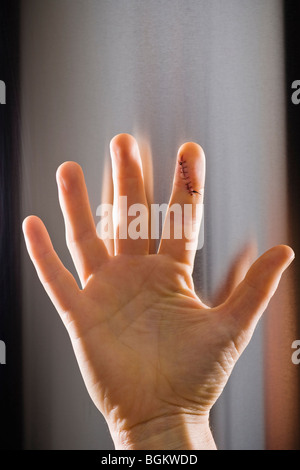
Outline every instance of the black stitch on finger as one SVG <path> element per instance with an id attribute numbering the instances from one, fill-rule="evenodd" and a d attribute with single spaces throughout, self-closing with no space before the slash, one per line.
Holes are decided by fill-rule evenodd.
<path id="1" fill-rule="evenodd" d="M 185 160 L 184 161 L 182 155 L 178 161 L 180 168 L 180 174 L 185 183 L 186 188 L 188 192 L 192 197 L 195 194 L 202 195 L 202 193 L 197 191 L 193 189 L 190 177 L 189 175 L 188 166 Z"/>

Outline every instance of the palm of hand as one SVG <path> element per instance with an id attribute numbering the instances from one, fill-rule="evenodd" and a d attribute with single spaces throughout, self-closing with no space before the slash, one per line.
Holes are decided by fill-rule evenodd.
<path id="1" fill-rule="evenodd" d="M 184 266 L 174 263 L 166 254 L 134 257 L 120 256 L 113 259 L 89 281 L 84 290 L 81 310 L 88 311 L 90 316 L 84 318 L 83 324 L 76 324 L 77 333 L 73 332 L 73 345 L 83 373 L 87 378 L 87 387 L 95 403 L 107 417 L 111 411 L 129 427 L 167 413 L 172 414 L 186 411 L 197 414 L 207 414 L 225 384 L 235 361 L 228 360 L 228 353 L 237 359 L 232 338 L 219 326 L 218 317 L 221 313 L 205 308 L 194 292 L 191 279 Z"/>

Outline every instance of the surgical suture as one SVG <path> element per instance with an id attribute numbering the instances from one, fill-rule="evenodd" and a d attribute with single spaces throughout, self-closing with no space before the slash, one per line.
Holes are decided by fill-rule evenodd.
<path id="1" fill-rule="evenodd" d="M 195 190 L 193 188 L 191 180 L 189 176 L 188 167 L 187 163 L 184 159 L 183 161 L 183 157 L 181 156 L 179 161 L 178 162 L 180 166 L 180 171 L 182 179 L 183 178 L 187 190 L 192 197 L 194 193 L 201 195 L 203 194 L 202 193 Z"/>

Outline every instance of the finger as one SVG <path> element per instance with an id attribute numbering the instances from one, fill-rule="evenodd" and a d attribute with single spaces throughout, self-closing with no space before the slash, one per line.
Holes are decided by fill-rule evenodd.
<path id="1" fill-rule="evenodd" d="M 290 247 L 283 245 L 279 245 L 269 250 L 260 257 L 252 266 L 249 270 L 244 279 L 234 291 L 227 301 L 223 304 L 223 308 L 227 309 L 234 321 L 237 332 L 242 331 L 249 331 L 252 333 L 258 321 L 276 290 L 278 286 L 281 276 L 290 264 L 294 258 L 294 252 Z"/>
<path id="2" fill-rule="evenodd" d="M 151 149 L 150 145 L 148 140 L 139 137 L 139 150 L 142 163 L 145 191 L 148 209 L 152 207 L 154 203 L 154 189 L 153 166 L 153 161 Z M 156 233 L 154 237 L 150 237 L 151 231 L 151 210 L 149 210 L 148 218 L 149 236 L 149 253 L 153 254 L 157 252 L 157 240 Z"/>
<path id="3" fill-rule="evenodd" d="M 64 322 L 66 322 L 66 312 L 70 313 L 75 311 L 79 301 L 80 290 L 74 278 L 69 271 L 65 268 L 54 250 L 48 233 L 42 221 L 38 218 L 34 216 L 30 216 L 25 219 L 23 223 L 23 231 L 28 252 L 37 272 L 40 280 L 54 305 L 60 314 Z"/>
<path id="4" fill-rule="evenodd" d="M 130 134 L 119 134 L 113 138 L 110 144 L 113 174 L 114 192 L 114 213 L 115 235 L 115 254 L 147 254 L 149 251 L 148 228 L 148 207 L 145 192 L 143 174 L 141 160 L 138 146 L 136 141 Z"/>
<path id="5" fill-rule="evenodd" d="M 103 262 L 107 260 L 109 256 L 103 241 L 99 239 L 91 211 L 83 173 L 81 168 L 76 162 L 66 162 L 57 169 L 57 181 L 59 192 L 59 199 L 65 223 L 67 244 L 78 274 L 82 284 L 84 286 L 89 276 L 99 268 Z"/>
<path id="6" fill-rule="evenodd" d="M 158 252 L 161 254 L 168 254 L 178 261 L 187 264 L 192 270 L 198 242 L 198 237 L 202 218 L 205 175 L 205 156 L 201 147 L 197 143 L 190 142 L 182 145 L 178 152 L 172 192 L 164 224 L 160 246 Z"/>
<path id="7" fill-rule="evenodd" d="M 225 302 L 230 295 L 239 284 L 244 278 L 255 257 L 257 249 L 256 248 L 256 244 L 252 241 L 250 241 L 246 244 L 245 244 L 234 259 L 230 267 L 229 271 L 225 280 L 216 293 L 214 297 L 215 298 L 214 305 L 219 305 Z"/>
<path id="8" fill-rule="evenodd" d="M 101 204 L 98 206 L 96 215 L 101 217 L 100 221 L 97 225 L 97 233 L 100 239 L 102 239 L 107 251 L 110 256 L 114 256 L 114 251 L 113 220 L 113 183 L 112 178 L 111 159 L 105 161 L 102 178 L 102 189 Z"/>

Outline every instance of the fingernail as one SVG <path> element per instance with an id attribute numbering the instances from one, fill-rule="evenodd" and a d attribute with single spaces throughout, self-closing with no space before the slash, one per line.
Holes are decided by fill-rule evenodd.
<path id="1" fill-rule="evenodd" d="M 58 186 L 66 191 L 72 191 L 76 190 L 76 188 L 80 180 L 81 176 L 81 169 L 79 165 L 75 162 L 66 162 L 58 168 L 56 175 L 57 181 Z"/>
<path id="2" fill-rule="evenodd" d="M 68 189 L 67 181 L 61 176 L 59 175 L 57 178 L 58 186 L 62 188 L 67 191 Z"/>
<path id="3" fill-rule="evenodd" d="M 291 264 L 294 260 L 295 259 L 295 255 L 294 251 L 291 250 L 292 252 L 290 257 L 286 264 L 285 269 L 287 269 Z"/>

